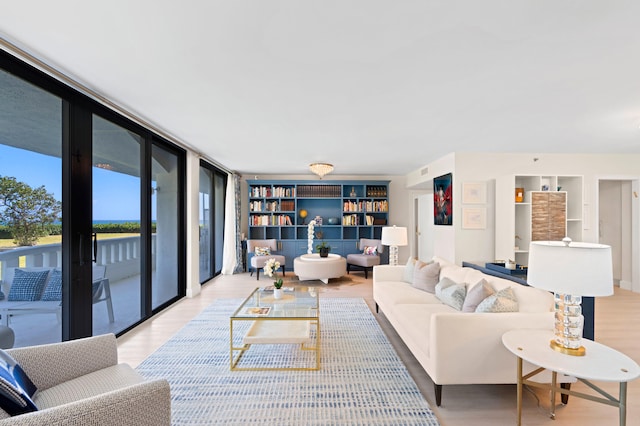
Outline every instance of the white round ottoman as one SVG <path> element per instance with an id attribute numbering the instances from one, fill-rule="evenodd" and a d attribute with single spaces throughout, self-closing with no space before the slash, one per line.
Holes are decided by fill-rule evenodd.
<path id="1" fill-rule="evenodd" d="M 294 259 L 294 273 L 298 276 L 300 281 L 313 280 L 320 280 L 326 284 L 330 278 L 338 278 L 346 275 L 346 259 L 336 254 L 330 254 L 325 258 L 321 258 L 317 252 L 313 254 L 305 254 Z"/>

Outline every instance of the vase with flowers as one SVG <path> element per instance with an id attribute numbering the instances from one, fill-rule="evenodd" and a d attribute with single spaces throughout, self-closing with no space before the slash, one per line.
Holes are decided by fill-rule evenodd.
<path id="1" fill-rule="evenodd" d="M 279 262 L 274 258 L 269 258 L 265 264 L 264 269 L 264 274 L 274 279 L 273 285 L 274 287 L 274 298 L 279 300 L 282 296 L 282 290 L 283 282 L 282 278 L 279 278 L 277 271 L 281 266 L 280 262 Z"/>

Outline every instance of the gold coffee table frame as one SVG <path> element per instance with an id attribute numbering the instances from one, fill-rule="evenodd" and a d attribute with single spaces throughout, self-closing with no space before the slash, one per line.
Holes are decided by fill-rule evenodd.
<path id="1" fill-rule="evenodd" d="M 249 295 L 230 317 L 230 370 L 235 371 L 296 370 L 301 371 L 320 370 L 320 324 L 318 294 L 314 288 L 300 287 L 289 287 L 282 290 L 282 297 L 277 300 L 274 296 L 274 291 L 257 288 Z M 252 344 L 299 344 L 302 351 L 315 351 L 315 364 L 309 367 L 242 367 L 240 362 L 242 357 L 250 348 Z M 253 322 L 242 339 L 242 344 L 239 344 L 240 338 L 236 336 L 237 343 L 234 339 L 234 323 L 248 321 Z M 315 337 L 311 332 L 315 327 Z"/>

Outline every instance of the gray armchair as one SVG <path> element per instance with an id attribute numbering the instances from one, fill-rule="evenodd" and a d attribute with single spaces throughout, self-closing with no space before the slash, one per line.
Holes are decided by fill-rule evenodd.
<path id="1" fill-rule="evenodd" d="M 26 426 L 41 425 L 119 425 L 143 426 L 171 425 L 171 407 L 169 383 L 165 380 L 146 381 L 143 377 L 127 364 L 118 364 L 116 339 L 113 333 L 66 342 L 12 349 L 7 351 L 20 365 L 38 389 L 32 398 L 39 411 L 11 417 L 0 408 L 0 425 Z"/>
<path id="2" fill-rule="evenodd" d="M 283 275 L 285 275 L 285 264 L 286 260 L 285 256 L 274 253 L 277 251 L 277 239 L 266 239 L 264 240 L 247 240 L 247 250 L 248 264 L 250 268 L 250 275 L 252 275 L 255 269 L 256 272 L 257 280 L 259 280 L 260 269 L 264 267 L 268 259 L 273 258 L 280 263 Z M 255 249 L 259 247 L 267 247 L 272 252 L 268 255 L 255 255 Z"/>
<path id="3" fill-rule="evenodd" d="M 377 247 L 378 255 L 370 255 L 359 253 L 348 254 L 346 259 L 347 265 L 347 273 L 350 273 L 351 268 L 355 266 L 356 267 L 364 270 L 365 279 L 368 279 L 368 272 L 373 270 L 373 266 L 380 265 L 380 255 L 383 251 L 384 246 L 382 245 L 381 240 L 375 239 L 363 239 L 365 238 L 359 240 L 359 250 L 363 251 L 367 247 Z"/>

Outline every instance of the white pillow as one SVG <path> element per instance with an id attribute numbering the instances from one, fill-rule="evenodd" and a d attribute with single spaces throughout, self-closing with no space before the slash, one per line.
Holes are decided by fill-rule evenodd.
<path id="1" fill-rule="evenodd" d="M 477 307 L 475 312 L 493 313 L 512 312 L 518 312 L 518 303 L 512 288 L 510 286 L 503 289 L 483 300 Z"/>
<path id="2" fill-rule="evenodd" d="M 450 306 L 459 311 L 462 309 L 465 300 L 466 292 L 466 286 L 463 284 L 458 284 L 446 277 L 444 277 L 435 287 L 435 296 L 446 305 Z"/>
<path id="3" fill-rule="evenodd" d="M 403 271 L 403 281 L 404 281 L 410 284 L 413 284 L 413 277 L 415 265 L 416 261 L 417 263 L 417 258 L 413 257 L 410 257 L 407 262 Z"/>

